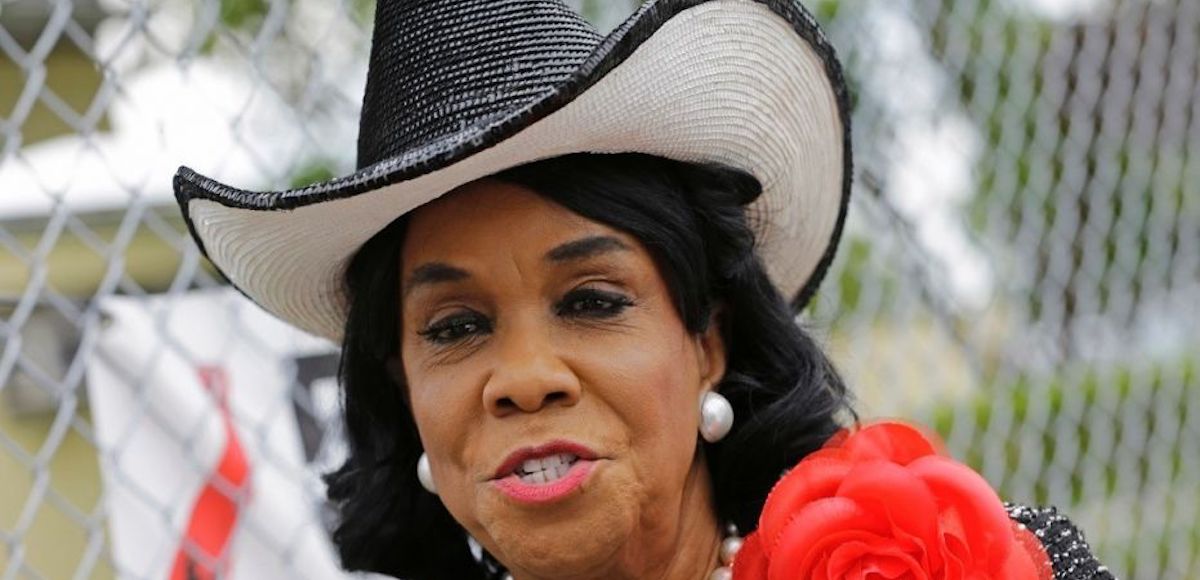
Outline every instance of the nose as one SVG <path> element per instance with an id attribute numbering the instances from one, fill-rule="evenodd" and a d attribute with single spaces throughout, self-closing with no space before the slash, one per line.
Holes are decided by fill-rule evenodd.
<path id="1" fill-rule="evenodd" d="M 496 364 L 483 392 L 484 404 L 488 412 L 497 417 L 502 417 L 519 413 L 533 413 L 550 406 L 572 406 L 579 401 L 581 389 L 578 377 L 553 348 L 553 343 L 544 333 L 534 329 L 523 330 L 514 328 L 507 332 L 499 332 L 495 338 L 500 341 Z"/>

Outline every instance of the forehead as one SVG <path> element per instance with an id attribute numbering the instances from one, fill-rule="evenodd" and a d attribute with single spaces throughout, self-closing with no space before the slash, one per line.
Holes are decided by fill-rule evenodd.
<path id="1" fill-rule="evenodd" d="M 544 250 L 561 243 L 588 236 L 607 235 L 638 245 L 632 237 L 608 226 L 581 216 L 520 185 L 485 179 L 464 186 L 414 211 L 407 228 L 402 255 L 403 269 L 408 271 L 426 261 L 471 261 L 516 248 L 532 250 Z"/>

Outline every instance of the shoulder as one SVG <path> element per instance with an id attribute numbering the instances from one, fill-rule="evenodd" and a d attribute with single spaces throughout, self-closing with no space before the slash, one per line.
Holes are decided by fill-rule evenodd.
<path id="1" fill-rule="evenodd" d="M 1041 543 L 1050 559 L 1056 580 L 1115 580 L 1113 574 L 1094 557 L 1082 533 L 1067 517 L 1059 513 L 1055 507 L 1033 507 L 1020 504 L 1006 503 L 1005 508 L 1010 518 L 1030 531 Z"/>

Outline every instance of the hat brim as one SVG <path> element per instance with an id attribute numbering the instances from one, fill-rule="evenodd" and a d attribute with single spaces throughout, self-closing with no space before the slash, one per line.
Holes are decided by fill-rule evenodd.
<path id="1" fill-rule="evenodd" d="M 200 248 L 233 285 L 271 313 L 312 334 L 340 342 L 348 306 L 341 279 L 350 259 L 366 241 L 404 214 L 464 184 L 514 166 L 566 154 L 638 152 L 689 162 L 717 162 L 747 171 L 761 181 L 763 193 L 748 210 L 762 258 L 775 285 L 800 308 L 810 299 L 832 259 L 845 219 L 851 181 L 848 100 L 838 61 L 811 16 L 795 1 L 710 0 L 661 0 L 647 4 L 607 38 L 567 82 L 487 125 L 471 128 L 342 177 L 289 191 L 251 192 L 231 187 L 181 167 L 174 180 L 177 201 Z"/>

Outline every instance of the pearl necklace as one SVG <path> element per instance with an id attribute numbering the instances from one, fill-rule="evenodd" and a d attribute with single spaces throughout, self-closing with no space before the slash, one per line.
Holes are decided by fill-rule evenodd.
<path id="1" fill-rule="evenodd" d="M 726 535 L 721 544 L 719 557 L 720 561 L 720 565 L 709 575 L 709 580 L 733 580 L 732 566 L 735 558 L 743 544 L 743 540 L 739 534 L 737 527 L 731 523 L 726 527 Z"/>
<path id="2" fill-rule="evenodd" d="M 722 541 L 719 553 L 720 565 L 709 575 L 709 580 L 733 580 L 732 566 L 735 558 L 743 544 L 743 540 L 739 534 L 737 527 L 731 523 L 726 528 L 726 533 L 725 537 Z M 513 576 L 509 573 L 504 574 L 504 580 L 514 580 Z"/>

